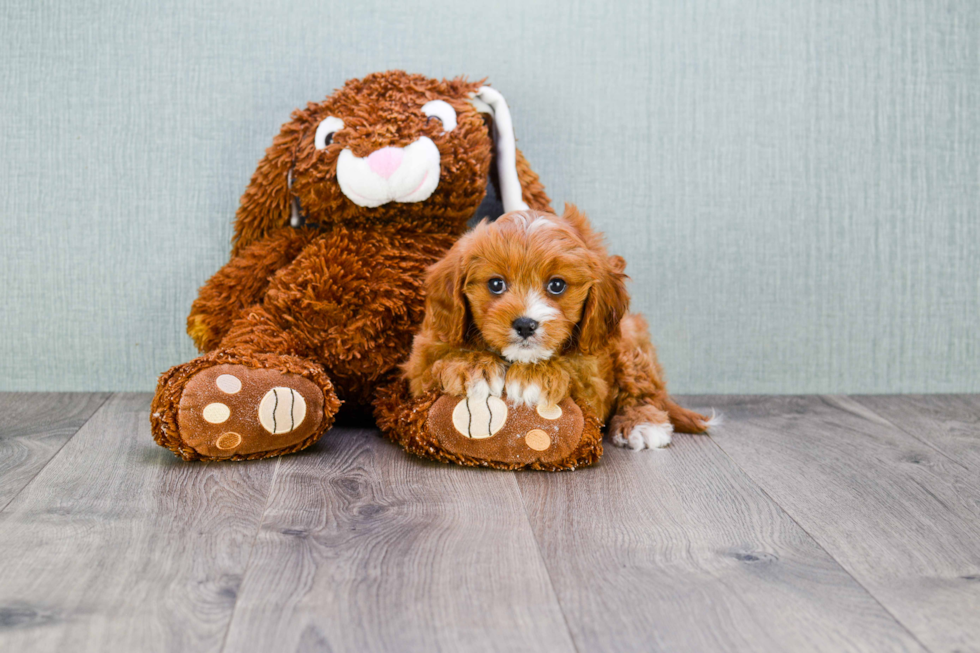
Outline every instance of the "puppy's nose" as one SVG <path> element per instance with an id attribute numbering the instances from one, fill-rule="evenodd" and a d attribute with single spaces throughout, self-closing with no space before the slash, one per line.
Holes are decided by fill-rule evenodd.
<path id="1" fill-rule="evenodd" d="M 538 326 L 538 322 L 528 317 L 519 317 L 512 322 L 512 326 L 519 336 L 526 338 L 530 337 L 535 331 Z"/>
<path id="2" fill-rule="evenodd" d="M 367 161 L 371 170 L 385 179 L 388 179 L 401 165 L 403 158 L 403 149 L 394 147 L 385 147 L 371 153 L 367 158 Z"/>

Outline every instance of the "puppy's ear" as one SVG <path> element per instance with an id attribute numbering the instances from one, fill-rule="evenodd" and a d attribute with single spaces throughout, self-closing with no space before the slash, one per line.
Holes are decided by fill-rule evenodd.
<path id="1" fill-rule="evenodd" d="M 293 119 L 284 125 L 260 161 L 242 198 L 236 215 L 233 239 L 232 255 L 236 254 L 251 243 L 288 224 L 290 219 L 292 203 L 289 178 L 298 145 L 304 129 L 304 125 L 300 115 L 294 114 Z"/>
<path id="2" fill-rule="evenodd" d="M 465 342 L 469 323 L 468 308 L 464 291 L 465 275 L 462 245 L 458 242 L 450 250 L 445 257 L 429 268 L 426 279 L 426 306 L 423 330 L 435 334 L 442 341 L 450 345 L 459 346 Z"/>
<path id="3" fill-rule="evenodd" d="M 590 290 L 583 310 L 583 314 L 578 326 L 578 348 L 584 354 L 595 354 L 607 345 L 616 332 L 629 307 L 629 297 L 624 284 L 626 276 L 622 271 L 626 264 L 621 257 L 616 256 L 603 263 L 604 270 Z"/>
<path id="4" fill-rule="evenodd" d="M 586 215 L 577 209 L 574 204 L 566 203 L 562 217 L 575 231 L 586 245 L 589 250 L 604 257 L 608 254 L 605 245 L 603 235 L 593 229 Z"/>
<path id="5" fill-rule="evenodd" d="M 620 256 L 608 256 L 600 234 L 593 231 L 586 218 L 572 205 L 567 205 L 564 216 L 580 234 L 595 258 L 594 272 L 596 281 L 590 289 L 578 327 L 577 345 L 580 351 L 585 354 L 594 354 L 601 350 L 617 332 L 620 322 L 628 313 L 630 298 L 625 286 L 625 273 L 626 261 Z"/>
<path id="6" fill-rule="evenodd" d="M 492 117 L 491 132 L 494 143 L 494 154 L 500 197 L 504 213 L 516 210 L 532 209 L 551 212 L 550 200 L 546 194 L 537 174 L 533 172 L 525 157 L 516 147 L 516 139 L 509 109 L 505 99 L 500 93 L 491 87 L 483 86 L 471 96 L 470 101 L 477 110 Z"/>

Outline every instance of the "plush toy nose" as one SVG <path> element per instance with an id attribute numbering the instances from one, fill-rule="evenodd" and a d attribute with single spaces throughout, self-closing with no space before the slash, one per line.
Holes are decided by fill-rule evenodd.
<path id="1" fill-rule="evenodd" d="M 371 153 L 367 159 L 370 169 L 375 173 L 383 178 L 387 179 L 398 169 L 402 162 L 403 158 L 403 149 L 394 147 L 385 147 Z"/>
<path id="2" fill-rule="evenodd" d="M 532 335 L 538 326 L 538 322 L 528 317 L 519 317 L 513 321 L 512 326 L 519 336 L 526 339 Z"/>

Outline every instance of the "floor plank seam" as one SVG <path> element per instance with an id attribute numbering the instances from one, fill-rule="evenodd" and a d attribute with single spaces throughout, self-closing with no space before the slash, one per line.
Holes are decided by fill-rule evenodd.
<path id="1" fill-rule="evenodd" d="M 548 578 L 548 583 L 560 612 L 574 650 L 578 653 L 581 653 L 570 625 L 563 605 L 554 585 L 554 581 L 550 570 L 548 567 L 539 542 L 529 515 L 527 503 L 524 493 L 517 478 L 517 472 L 510 472 L 519 494 L 527 525 L 534 541 L 537 553 L 542 566 Z M 546 473 L 544 472 L 525 472 L 522 473 Z"/>
<path id="2" fill-rule="evenodd" d="M 872 413 L 884 421 L 890 426 L 914 439 L 931 450 L 942 456 L 955 465 L 966 471 L 971 471 L 971 469 L 960 462 L 934 444 L 921 438 L 915 433 L 896 423 L 877 410 L 857 401 L 850 396 L 846 395 L 839 395 L 842 397 L 855 403 L 862 408 Z"/>
<path id="3" fill-rule="evenodd" d="M 3 513 L 20 495 L 26 488 L 30 486 L 41 473 L 57 458 L 68 443 L 91 421 L 102 411 L 108 401 L 119 393 L 109 392 L 103 399 L 92 413 L 65 441 L 57 450 L 37 471 L 0 509 L 0 513 Z"/>
<path id="4" fill-rule="evenodd" d="M 241 580 L 235 594 L 235 598 L 227 626 L 218 652 L 223 653 L 227 645 L 227 642 L 238 606 L 239 597 L 241 594 L 241 590 L 245 583 L 251 564 L 257 544 L 258 537 L 260 536 L 276 485 L 282 460 L 282 455 L 276 458 L 276 465 L 270 482 L 269 489 L 264 507 L 249 550 L 248 558 L 242 572 Z M 229 464 L 220 462 L 216 464 Z"/>
<path id="5" fill-rule="evenodd" d="M 858 586 L 887 614 L 892 618 L 895 623 L 926 651 L 934 651 L 928 647 L 900 620 L 859 580 L 853 574 L 842 561 L 838 560 L 818 539 L 799 522 L 791 512 L 780 503 L 745 470 L 717 441 L 707 436 L 713 446 L 717 447 L 746 478 L 775 506 L 784 514 L 822 551 Z"/>

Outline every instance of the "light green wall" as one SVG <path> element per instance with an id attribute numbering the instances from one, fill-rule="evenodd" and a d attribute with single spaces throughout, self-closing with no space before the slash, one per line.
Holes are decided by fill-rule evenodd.
<path id="1" fill-rule="evenodd" d="M 323 97 L 349 77 L 395 67 L 436 76 L 488 77 L 511 103 L 521 145 L 557 202 L 574 201 L 608 234 L 613 250 L 627 257 L 635 308 L 646 312 L 674 390 L 686 393 L 980 391 L 980 2 L 807 0 L 577 2 L 567 0 L 478 3 L 407 0 L 400 2 L 141 2 L 5 0 L 0 18 L 0 390 L 152 389 L 157 374 L 195 353 L 182 325 L 196 290 L 226 259 L 234 209 L 257 160 L 293 108 Z"/>

